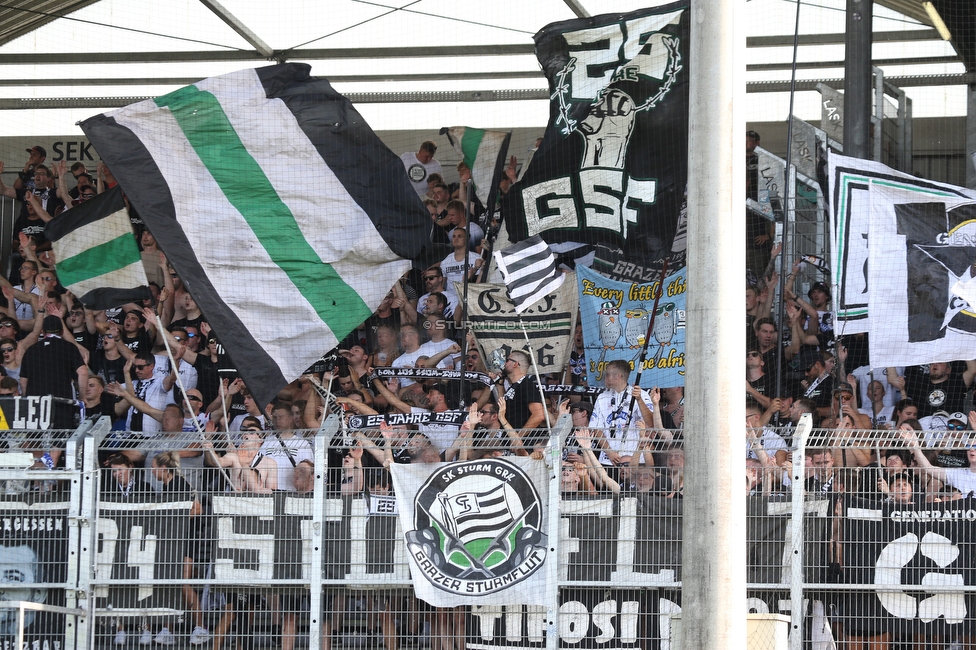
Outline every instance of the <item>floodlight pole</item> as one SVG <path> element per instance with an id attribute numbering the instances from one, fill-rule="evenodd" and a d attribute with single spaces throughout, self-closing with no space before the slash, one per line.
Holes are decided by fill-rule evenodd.
<path id="1" fill-rule="evenodd" d="M 845 61 L 844 126 L 844 154 L 855 158 L 872 159 L 871 132 L 871 123 L 873 88 L 872 80 L 873 0 L 847 0 L 846 15 Z M 880 132 L 873 137 L 881 138 Z"/>
<path id="2" fill-rule="evenodd" d="M 681 636 L 683 649 L 746 648 L 745 497 L 742 460 L 745 420 L 743 361 L 746 353 L 744 304 L 740 296 L 745 274 L 745 58 L 745 40 L 741 25 L 741 3 L 734 0 L 691 0 L 689 148 L 688 169 L 688 259 L 685 455 Z"/>

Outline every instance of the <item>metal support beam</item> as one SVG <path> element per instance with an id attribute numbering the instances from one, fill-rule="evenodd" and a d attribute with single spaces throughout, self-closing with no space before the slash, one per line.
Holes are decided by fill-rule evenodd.
<path id="1" fill-rule="evenodd" d="M 900 77 L 886 77 L 885 82 L 899 88 L 914 87 L 930 87 L 967 85 L 976 83 L 976 73 L 962 73 L 958 74 L 934 75 L 920 75 Z M 775 92 L 789 92 L 791 84 L 787 81 L 763 82 L 747 82 L 747 92 L 752 93 Z M 816 91 L 818 84 L 822 83 L 838 90 L 843 90 L 845 86 L 845 79 L 817 79 L 813 80 L 796 81 L 796 91 Z"/>
<path id="2" fill-rule="evenodd" d="M 336 75 L 328 77 L 331 83 L 371 83 L 417 81 L 454 81 L 512 79 L 544 79 L 541 69 L 521 71 L 433 73 L 400 74 L 390 73 L 382 74 Z M 88 78 L 75 78 L 67 79 L 63 78 L 30 78 L 18 79 L 0 78 L 0 87 L 70 86 L 74 87 L 95 86 L 162 85 L 183 86 L 193 84 L 202 79 L 197 77 Z"/>
<path id="3" fill-rule="evenodd" d="M 903 57 L 883 59 L 873 60 L 873 66 L 896 66 L 948 64 L 961 64 L 957 56 L 933 56 L 929 57 Z M 798 70 L 807 69 L 844 68 L 849 61 L 841 60 L 827 60 L 819 61 L 798 62 L 796 66 Z M 750 64 L 746 67 L 748 72 L 758 72 L 784 70 L 792 69 L 792 63 L 788 61 L 772 63 Z"/>
<path id="4" fill-rule="evenodd" d="M 743 323 L 744 304 L 736 296 L 745 268 L 745 229 L 742 212 L 745 201 L 745 126 L 744 111 L 745 41 L 740 0 L 691 0 L 690 60 L 695 61 L 695 72 L 690 78 L 688 186 L 688 274 L 686 346 L 696 353 L 687 357 L 686 394 L 695 397 L 686 403 L 685 430 L 696 434 L 685 438 L 684 509 L 693 516 L 683 517 L 681 650 L 746 648 L 746 613 L 745 536 L 745 495 L 742 488 L 741 451 L 746 409 L 741 394 L 745 382 L 738 370 L 746 352 L 744 325 L 730 327 L 728 323 Z"/>
<path id="5" fill-rule="evenodd" d="M 0 65 L 84 64 L 103 63 L 150 63 L 244 61 L 265 60 L 259 52 L 246 50 L 204 50 L 206 51 L 162 52 L 86 53 L 82 61 L 75 52 L 0 54 Z M 276 53 L 290 60 L 417 58 L 444 57 L 534 55 L 534 43 L 520 44 L 449 46 L 398 47 L 300 49 Z"/>
<path id="6" fill-rule="evenodd" d="M 251 45 L 259 53 L 266 58 L 271 59 L 274 55 L 274 50 L 254 33 L 241 21 L 228 10 L 215 0 L 199 0 L 205 6 Z"/>
<path id="7" fill-rule="evenodd" d="M 577 17 L 582 18 L 588 18 L 592 15 L 580 4 L 579 0 L 564 0 L 565 4 L 572 10 Z"/>
<path id="8" fill-rule="evenodd" d="M 345 93 L 346 97 L 355 104 L 362 103 L 408 103 L 453 102 L 549 100 L 549 91 L 544 89 L 504 91 L 491 90 L 420 92 Z M 98 109 L 116 108 L 152 98 L 148 96 L 116 96 L 108 97 L 33 99 L 0 99 L 0 110 L 68 109 L 73 108 Z"/>
<path id="9" fill-rule="evenodd" d="M 872 79 L 871 61 L 873 13 L 873 0 L 847 0 L 845 59 L 845 76 L 847 80 L 844 107 L 844 141 L 845 155 L 869 160 L 872 156 L 871 137 Z M 879 132 L 875 137 L 882 137 Z"/>
<path id="10" fill-rule="evenodd" d="M 874 33 L 874 42 L 901 42 L 934 41 L 940 38 L 936 30 L 930 29 L 884 32 Z M 793 47 L 794 37 L 791 33 L 784 35 L 762 36 L 748 37 L 747 42 L 747 48 L 762 47 Z M 829 34 L 800 34 L 797 41 L 800 46 L 809 45 L 822 45 L 841 44 L 845 43 L 845 33 L 831 33 Z"/>

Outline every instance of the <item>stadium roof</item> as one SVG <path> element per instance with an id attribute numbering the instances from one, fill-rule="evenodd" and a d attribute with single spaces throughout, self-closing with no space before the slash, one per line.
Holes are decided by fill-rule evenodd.
<path id="1" fill-rule="evenodd" d="M 532 35 L 548 23 L 596 13 L 625 12 L 662 1 L 648 0 L 497 0 L 489 3 L 448 0 L 280 0 L 274 3 L 245 0 L 73 0 L 7 0 L 0 5 L 0 112 L 47 108 L 46 123 L 59 113 L 76 119 L 162 93 L 209 76 L 275 61 L 312 62 L 314 74 L 328 77 L 357 103 L 401 105 L 398 115 L 409 117 L 402 104 L 414 104 L 414 115 L 453 104 L 503 101 L 538 105 L 533 120 L 545 123 L 547 88 L 534 56 Z M 932 6 L 952 35 L 947 43 L 934 28 L 933 13 L 922 0 L 875 0 L 875 65 L 884 69 L 887 81 L 902 87 L 959 87 L 976 80 L 976 4 L 971 0 L 932 0 Z M 755 93 L 782 93 L 788 89 L 796 2 L 789 0 L 751 0 L 747 5 L 749 91 Z M 800 91 L 812 91 L 819 80 L 843 87 L 844 0 L 802 0 L 798 78 Z"/>

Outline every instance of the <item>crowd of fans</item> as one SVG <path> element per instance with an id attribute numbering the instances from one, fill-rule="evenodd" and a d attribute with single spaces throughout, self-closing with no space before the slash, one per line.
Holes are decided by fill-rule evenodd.
<path id="1" fill-rule="evenodd" d="M 473 337 L 458 325 L 463 321 L 454 282 L 481 280 L 491 220 L 476 200 L 470 213 L 464 187 L 471 171 L 459 163 L 460 187 L 445 184 L 433 142 L 424 142 L 417 153 L 403 154 L 404 166 L 431 215 L 431 241 L 444 246 L 444 260 L 418 273 L 407 273 L 389 292 L 373 315 L 341 342 L 336 353 L 281 390 L 272 404 L 256 404 L 201 310 L 137 216 L 132 218 L 154 300 L 106 311 L 88 310 L 58 283 L 56 264 L 43 232 L 46 221 L 116 184 L 109 169 L 100 163 L 94 179 L 83 164 L 44 166 L 44 148 L 36 146 L 11 188 L 0 181 L 0 194 L 21 201 L 22 210 L 15 226 L 12 277 L 0 279 L 5 306 L 0 309 L 0 395 L 50 395 L 60 398 L 53 413 L 53 429 L 71 429 L 79 404 L 81 417 L 108 416 L 115 425 L 99 450 L 106 496 L 163 499 L 168 492 L 189 496 L 203 514 L 213 493 L 311 493 L 315 474 L 313 436 L 328 415 L 429 415 L 417 424 L 382 424 L 378 430 L 342 427 L 327 449 L 326 490 L 339 494 L 390 493 L 388 469 L 392 463 L 425 463 L 511 455 L 540 457 L 550 437 L 547 425 L 570 413 L 574 430 L 563 444 L 561 483 L 564 493 L 645 493 L 680 499 L 684 483 L 682 386 L 644 390 L 629 383 L 630 365 L 619 360 L 606 365 L 604 391 L 591 400 L 540 391 L 529 354 L 513 348 L 501 369 L 488 369 Z M 962 449 L 976 423 L 971 396 L 976 360 L 905 368 L 870 368 L 867 335 L 836 337 L 831 322 L 831 292 L 817 268 L 800 260 L 786 279 L 783 305 L 774 303 L 780 247 L 771 247 L 767 230 L 758 229 L 750 249 L 765 266 L 747 274 L 746 490 L 775 498 L 790 489 L 792 429 L 806 412 L 822 431 L 807 451 L 807 489 L 816 492 L 847 491 L 902 504 L 960 498 L 976 488 L 976 453 Z M 420 378 L 376 379 L 372 371 L 383 368 L 464 369 L 489 374 L 493 384 Z M 545 383 L 587 386 L 589 378 L 581 331 L 578 327 L 566 371 L 542 378 Z M 63 464 L 56 438 L 42 435 L 26 441 L 8 435 L 4 444 L 33 451 L 38 470 Z M 202 543 L 186 550 L 185 578 L 195 577 L 210 558 Z M 196 646 L 212 639 L 201 618 L 190 640 Z M 444 639 L 454 619 L 442 612 L 432 620 Z M 285 650 L 294 642 L 294 619 L 281 621 Z M 517 179 L 514 157 L 502 182 L 502 193 Z M 152 640 L 169 645 L 168 630 L 160 629 Z M 212 636 L 217 649 L 228 622 Z M 195 592 L 186 588 L 186 602 L 193 611 Z M 796 288 L 801 279 L 810 286 L 804 298 Z"/>

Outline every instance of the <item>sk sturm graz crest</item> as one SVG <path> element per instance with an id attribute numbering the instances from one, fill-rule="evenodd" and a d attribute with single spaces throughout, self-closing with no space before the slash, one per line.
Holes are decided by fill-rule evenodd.
<path id="1" fill-rule="evenodd" d="M 594 245 L 597 269 L 607 272 L 623 259 L 643 267 L 670 255 L 684 199 L 687 173 L 688 53 L 688 8 L 682 3 L 624 14 L 606 15 L 548 25 L 535 36 L 537 55 L 551 85 L 550 120 L 544 139 L 520 181 L 503 199 L 503 215 L 513 242 L 539 234 L 549 243 L 580 242 Z"/>
<path id="2" fill-rule="evenodd" d="M 546 556 L 546 537 L 541 531 L 542 508 L 539 495 L 531 481 L 519 467 L 500 459 L 488 459 L 447 465 L 432 474 L 416 495 L 414 529 L 405 534 L 408 551 L 431 584 L 441 590 L 462 595 L 485 595 L 509 588 L 529 577 L 544 564 Z"/>

